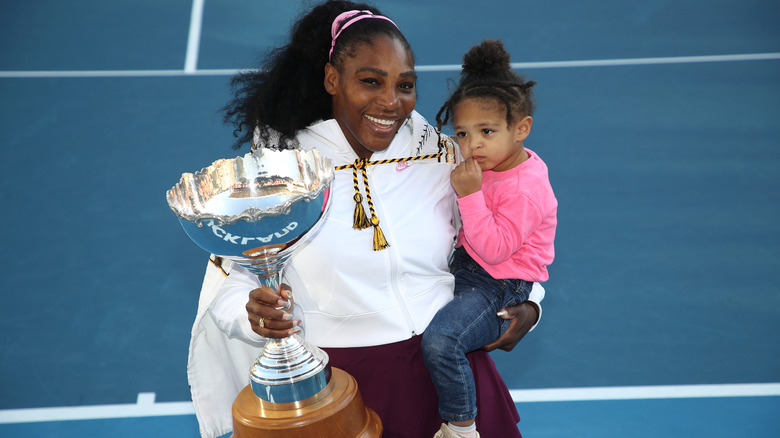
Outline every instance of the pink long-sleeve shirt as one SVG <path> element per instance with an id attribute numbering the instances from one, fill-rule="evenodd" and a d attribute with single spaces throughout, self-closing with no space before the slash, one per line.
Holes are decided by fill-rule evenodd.
<path id="1" fill-rule="evenodd" d="M 536 153 L 526 148 L 529 158 L 514 168 L 503 172 L 483 171 L 482 190 L 457 200 L 463 224 L 458 237 L 458 245 L 463 245 L 469 254 L 495 279 L 513 278 L 536 282 L 548 281 L 549 276 L 547 267 L 554 260 L 554 240 L 557 221 L 557 201 L 549 181 L 547 166 Z"/>

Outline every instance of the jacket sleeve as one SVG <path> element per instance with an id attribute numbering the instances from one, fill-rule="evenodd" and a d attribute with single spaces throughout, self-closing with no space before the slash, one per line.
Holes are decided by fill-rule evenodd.
<path id="1" fill-rule="evenodd" d="M 229 275 L 222 284 L 210 309 L 211 315 L 218 327 L 231 339 L 238 339 L 251 344 L 263 343 L 263 338 L 252 330 L 247 315 L 246 306 L 249 292 L 253 289 L 260 287 L 258 279 L 246 269 L 234 263 Z"/>
<path id="2" fill-rule="evenodd" d="M 532 302 L 537 307 L 538 311 L 538 318 L 535 324 L 530 328 L 529 332 L 535 329 L 539 323 L 541 319 L 542 315 L 542 309 L 541 302 L 544 298 L 546 292 L 544 287 L 539 283 L 535 282 L 529 295 L 528 301 Z"/>

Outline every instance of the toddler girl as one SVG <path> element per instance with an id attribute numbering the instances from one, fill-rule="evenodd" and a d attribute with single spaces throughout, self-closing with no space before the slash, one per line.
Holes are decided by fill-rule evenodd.
<path id="1" fill-rule="evenodd" d="M 454 299 L 437 313 L 423 335 L 424 358 L 438 392 L 440 416 L 447 422 L 433 438 L 480 437 L 474 425 L 477 412 L 474 380 L 465 355 L 497 339 L 508 327 L 509 321 L 500 317 L 501 309 L 526 301 L 534 283 L 548 280 L 547 267 L 554 259 L 553 244 L 557 221 L 557 202 L 549 181 L 547 166 L 536 153 L 523 146 L 531 130 L 534 105 L 531 88 L 536 82 L 524 80 L 511 70 L 509 56 L 500 40 L 486 40 L 465 55 L 459 86 L 437 114 L 439 128 L 451 121 L 464 160 L 451 173 L 451 183 L 457 194 L 462 224 L 450 268 L 455 278 Z"/>

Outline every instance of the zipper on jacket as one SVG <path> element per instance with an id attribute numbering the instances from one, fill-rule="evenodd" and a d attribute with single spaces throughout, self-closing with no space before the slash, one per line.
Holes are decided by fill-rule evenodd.
<path id="1" fill-rule="evenodd" d="M 397 265 L 396 260 L 397 258 L 395 251 L 390 255 L 391 265 L 391 287 L 398 303 L 400 307 L 412 336 L 417 336 L 412 318 L 408 310 L 406 301 L 404 300 L 397 283 Z"/>
<path id="2" fill-rule="evenodd" d="M 390 251 L 389 256 L 391 268 L 391 284 L 392 292 L 403 314 L 408 328 L 412 336 L 417 336 L 413 320 L 408 310 L 406 301 L 403 298 L 398 286 L 397 273 L 398 268 L 397 259 L 397 254 L 390 241 L 390 246 L 382 251 Z M 368 169 L 367 175 L 369 179 L 369 184 L 373 185 L 373 169 Z M 379 206 L 375 199 L 374 201 L 374 206 L 375 210 L 379 210 Z M 377 216 L 381 219 L 381 217 L 377 211 Z"/>

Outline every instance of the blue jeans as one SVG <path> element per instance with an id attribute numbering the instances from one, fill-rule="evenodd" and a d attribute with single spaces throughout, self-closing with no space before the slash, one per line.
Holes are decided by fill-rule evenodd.
<path id="1" fill-rule="evenodd" d="M 450 268 L 455 278 L 454 299 L 437 313 L 423 334 L 422 345 L 424 359 L 438 393 L 440 417 L 446 421 L 463 421 L 475 418 L 477 413 L 475 383 L 468 361 L 465 355 L 497 339 L 509 327 L 509 323 L 495 314 L 503 308 L 515 305 L 527 300 L 533 283 L 516 279 L 493 279 L 461 246 L 455 252 Z"/>

